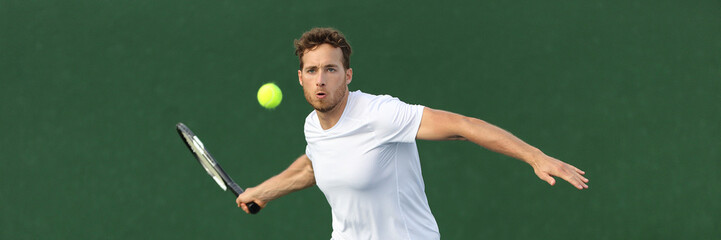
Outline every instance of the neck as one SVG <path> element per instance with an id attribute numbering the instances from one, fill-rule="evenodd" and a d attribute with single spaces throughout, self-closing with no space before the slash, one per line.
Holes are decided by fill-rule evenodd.
<path id="1" fill-rule="evenodd" d="M 323 112 L 316 111 L 317 116 L 318 116 L 321 127 L 325 130 L 332 128 L 340 119 L 342 115 L 347 104 L 349 93 L 347 89 L 346 94 L 338 105 L 329 111 Z"/>

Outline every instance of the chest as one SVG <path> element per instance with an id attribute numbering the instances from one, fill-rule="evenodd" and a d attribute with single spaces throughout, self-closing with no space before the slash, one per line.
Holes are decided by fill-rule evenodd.
<path id="1" fill-rule="evenodd" d="M 380 144 L 372 131 L 361 129 L 350 134 L 330 137 L 308 144 L 312 154 L 312 161 L 317 185 L 325 192 L 337 190 L 344 191 L 369 191 L 391 180 L 395 171 L 394 152 L 394 144 L 388 143 Z"/>

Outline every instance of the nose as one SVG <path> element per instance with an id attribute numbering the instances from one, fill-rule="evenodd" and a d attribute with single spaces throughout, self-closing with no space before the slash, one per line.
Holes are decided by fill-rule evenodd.
<path id="1" fill-rule="evenodd" d="M 320 73 L 322 74 L 319 74 L 317 79 L 316 82 L 316 86 L 321 87 L 325 86 L 326 84 L 326 78 L 324 73 Z"/>

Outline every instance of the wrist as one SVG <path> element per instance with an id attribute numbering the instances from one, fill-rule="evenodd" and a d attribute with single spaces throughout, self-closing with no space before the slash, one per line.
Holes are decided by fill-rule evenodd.
<path id="1" fill-rule="evenodd" d="M 545 155 L 541 150 L 534 147 L 530 147 L 532 148 L 527 151 L 526 151 L 522 159 L 524 161 L 529 164 L 533 166 L 535 166 L 536 160 L 541 158 Z"/>

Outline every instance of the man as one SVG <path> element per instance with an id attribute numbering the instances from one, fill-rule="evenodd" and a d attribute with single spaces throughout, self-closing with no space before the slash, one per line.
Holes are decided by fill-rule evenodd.
<path id="1" fill-rule="evenodd" d="M 467 140 L 494 151 L 525 161 L 533 167 L 537 176 L 551 185 L 555 184 L 554 176 L 561 177 L 579 189 L 588 188 L 584 172 L 573 166 L 548 156 L 504 130 L 481 120 L 418 105 L 410 105 L 390 96 L 376 96 L 359 91 L 349 92 L 348 85 L 352 81 L 353 71 L 349 65 L 351 49 L 343 35 L 335 29 L 325 28 L 315 28 L 303 34 L 295 44 L 300 63 L 298 78 L 306 99 L 315 109 L 306 119 L 304 130 L 307 143 L 306 153 L 293 162 L 286 170 L 255 187 L 249 188 L 235 200 L 240 208 L 248 212 L 245 203 L 253 201 L 263 208 L 268 202 L 295 191 L 317 184 L 326 197 L 332 209 L 332 239 L 440 239 L 439 231 L 426 199 L 418 154 L 415 140 Z"/>

